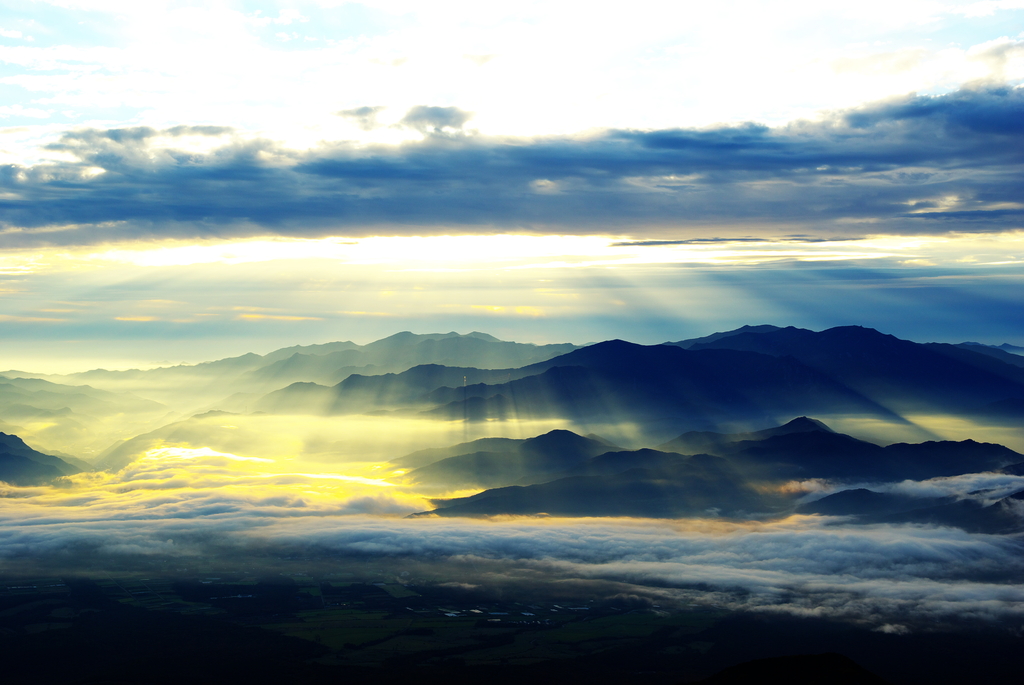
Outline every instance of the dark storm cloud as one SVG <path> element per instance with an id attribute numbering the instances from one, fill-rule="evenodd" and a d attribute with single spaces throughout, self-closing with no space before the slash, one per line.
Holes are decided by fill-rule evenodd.
<path id="1" fill-rule="evenodd" d="M 502 138 L 468 134 L 461 129 L 470 115 L 455 108 L 419 107 L 409 110 L 401 125 L 424 132 L 424 140 L 397 146 L 363 146 L 333 142 L 308 151 L 289 150 L 269 141 L 231 138 L 219 127 L 180 127 L 160 132 L 147 128 L 71 131 L 50 147 L 76 160 L 28 167 L 9 165 L 0 170 L 0 240 L 9 245 L 46 242 L 68 244 L 144 236 L 188 237 L 275 234 L 302 236 L 527 230 L 585 233 L 606 232 L 675 237 L 688 227 L 744 226 L 747 237 L 760 231 L 834 237 L 884 232 L 925 233 L 948 230 L 1006 230 L 1024 224 L 1024 89 L 964 90 L 940 97 L 910 97 L 839 113 L 821 122 L 797 122 L 777 130 L 755 125 L 652 131 L 612 130 L 588 137 Z M 203 155 L 174 149 L 175 135 L 223 136 L 224 143 Z"/>

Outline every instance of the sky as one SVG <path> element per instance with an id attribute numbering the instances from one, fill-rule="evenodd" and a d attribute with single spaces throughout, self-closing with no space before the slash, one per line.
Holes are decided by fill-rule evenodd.
<path id="1" fill-rule="evenodd" d="M 397 332 L 480 331 L 525 342 L 589 342 L 613 337 L 655 344 L 761 322 L 815 328 L 858 323 L 913 340 L 1024 344 L 1024 187 L 1024 1 L 971 2 L 637 2 L 605 9 L 578 2 L 152 2 L 0 1 L 0 367 L 49 372 L 193 362 L 291 345 L 348 339 L 363 343 Z"/>

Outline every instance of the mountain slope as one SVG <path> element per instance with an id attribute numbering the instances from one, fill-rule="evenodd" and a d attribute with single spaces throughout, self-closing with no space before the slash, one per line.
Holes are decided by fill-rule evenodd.
<path id="1" fill-rule="evenodd" d="M 431 513 L 440 517 L 547 514 L 561 516 L 626 516 L 659 517 L 737 515 L 749 515 L 772 506 L 761 494 L 746 484 L 724 459 L 705 455 L 686 457 L 679 455 L 664 455 L 655 468 L 635 467 L 609 475 L 566 476 L 547 483 L 525 486 L 514 486 L 488 490 L 472 497 L 433 501 L 438 508 Z M 636 463 L 650 462 L 651 454 L 640 454 Z"/>
<path id="2" fill-rule="evenodd" d="M 1023 456 L 1003 446 L 966 440 L 880 446 L 835 432 L 819 421 L 803 416 L 779 427 L 751 433 L 723 434 L 686 434 L 694 444 L 717 446 L 719 454 L 682 454 L 658 450 L 607 450 L 602 442 L 586 444 L 602 453 L 587 458 L 567 457 L 564 452 L 530 472 L 526 461 L 516 451 L 524 443 L 475 441 L 451 449 L 472 450 L 431 463 L 409 474 L 411 482 L 468 487 L 520 480 L 519 485 L 493 487 L 470 497 L 434 500 L 438 517 L 545 514 L 567 516 L 645 516 L 656 517 L 725 515 L 762 516 L 794 509 L 781 481 L 820 479 L 891 482 L 985 472 L 1022 462 Z M 796 512 L 861 516 L 866 521 L 884 521 L 915 511 L 921 520 L 987 531 L 1008 531 L 1020 523 L 1022 506 L 1008 498 L 994 510 L 980 503 L 964 504 L 952 496 L 924 498 L 875 492 L 861 488 L 843 491 L 797 508 Z M 564 431 L 556 431 L 532 440 L 558 440 L 582 445 L 586 439 Z M 441 453 L 413 455 L 414 459 L 431 458 Z M 486 446 L 507 451 L 484 451 L 476 448 Z"/>
<path id="3" fill-rule="evenodd" d="M 395 375 L 351 376 L 329 392 L 322 387 L 292 386 L 260 401 L 260 410 L 278 412 L 357 413 L 372 410 L 407 410 L 446 420 L 524 419 L 561 418 L 580 422 L 621 420 L 710 427 L 728 421 L 771 422 L 788 415 L 844 413 L 875 416 L 898 421 L 900 412 L 926 410 L 965 413 L 994 401 L 1024 397 L 1024 368 L 954 345 L 913 343 L 861 327 L 842 327 L 820 332 L 757 325 L 675 344 L 644 346 L 613 339 L 519 368 L 483 369 L 424 364 Z"/>
<path id="4" fill-rule="evenodd" d="M 758 441 L 777 435 L 806 432 L 835 432 L 821 421 L 802 416 L 794 419 L 781 426 L 753 432 L 737 433 L 730 434 L 707 431 L 689 431 L 659 446 L 658 449 L 686 454 L 705 452 L 718 454 L 728 450 L 733 443 L 744 441 Z"/>
<path id="5" fill-rule="evenodd" d="M 1022 461 L 1022 455 L 1001 445 L 972 441 L 930 441 L 916 444 L 898 443 L 884 447 L 833 431 L 820 421 L 801 416 L 780 427 L 749 433 L 726 434 L 706 432 L 689 432 L 661 445 L 659 449 L 687 453 L 705 452 L 727 458 L 740 469 L 754 477 L 769 479 L 790 478 L 858 478 L 879 480 L 924 479 L 995 470 Z"/>
<path id="6" fill-rule="evenodd" d="M 191 410 L 217 399 L 237 393 L 266 393 L 297 382 L 333 385 L 354 373 L 397 373 L 422 364 L 432 364 L 490 369 L 529 365 L 570 351 L 578 347 L 569 343 L 541 345 L 503 341 L 484 333 L 474 332 L 464 335 L 453 332 L 441 334 L 417 334 L 402 332 L 365 345 L 345 341 L 324 344 L 283 348 L 262 356 L 254 353 L 193 365 L 182 365 L 145 370 L 110 371 L 101 369 L 52 378 L 64 382 L 86 382 L 109 389 L 128 390 Z"/>
<path id="7" fill-rule="evenodd" d="M 403 479 L 415 484 L 452 487 L 493 487 L 521 482 L 526 483 L 542 482 L 583 463 L 590 458 L 608 451 L 608 443 L 580 436 L 567 430 L 556 430 L 533 438 L 501 444 L 502 451 L 476 451 L 448 457 L 416 469 L 406 475 Z"/>
<path id="8" fill-rule="evenodd" d="M 906 410 L 924 410 L 963 411 L 991 402 L 1012 397 L 1024 398 L 1024 369 L 1002 362 L 994 357 L 951 345 L 919 344 L 857 326 L 844 326 L 817 332 L 791 327 L 771 331 L 738 333 L 712 341 L 692 344 L 690 350 L 732 350 L 753 352 L 797 360 L 880 404 Z"/>
<path id="9" fill-rule="evenodd" d="M 78 473 L 81 469 L 57 457 L 39 452 L 31 448 L 18 436 L 0 433 L 0 481 L 21 486 L 39 485 L 50 482 L 62 476 Z"/>
<path id="10" fill-rule="evenodd" d="M 421 399 L 446 404 L 432 414 L 444 418 L 530 418 L 561 417 L 584 422 L 591 420 L 671 421 L 693 425 L 714 425 L 725 420 L 751 420 L 774 421 L 785 415 L 837 412 L 893 417 L 887 410 L 837 382 L 795 360 L 755 353 L 727 350 L 690 351 L 667 345 L 644 346 L 618 340 L 595 344 L 538 364 L 510 371 L 504 384 L 478 383 L 462 388 L 440 388 Z"/>

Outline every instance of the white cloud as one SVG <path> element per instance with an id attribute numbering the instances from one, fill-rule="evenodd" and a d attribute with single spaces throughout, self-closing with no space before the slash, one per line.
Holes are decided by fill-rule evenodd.
<path id="1" fill-rule="evenodd" d="M 628 11 L 599 11 L 573 3 L 446 3 L 306 3 L 285 7 L 270 3 L 247 14 L 224 2 L 196 7 L 179 3 L 57 2 L 62 12 L 97 12 L 109 19 L 103 39 L 83 37 L 72 43 L 58 37 L 0 49 L 0 60 L 16 68 L 2 82 L 21 87 L 8 105 L 60 104 L 90 119 L 121 107 L 118 117 L 157 126 L 186 122 L 223 124 L 274 136 L 300 148 L 326 138 L 382 139 L 331 113 L 368 106 L 387 106 L 398 117 L 413 106 L 453 106 L 476 113 L 473 126 L 494 134 L 574 133 L 594 127 L 662 128 L 750 120 L 775 123 L 911 91 L 942 91 L 979 78 L 1020 79 L 1019 70 L 974 57 L 964 15 L 1017 11 L 1014 3 L 848 3 L 844 4 L 731 2 L 699 7 L 688 3 L 634 2 Z M 938 32 L 960 40 L 932 40 Z M 39 23 L 46 26 L 48 15 L 40 8 Z"/>

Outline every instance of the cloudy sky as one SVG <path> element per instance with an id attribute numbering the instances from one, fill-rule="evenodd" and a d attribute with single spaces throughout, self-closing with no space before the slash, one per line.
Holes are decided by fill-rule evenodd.
<path id="1" fill-rule="evenodd" d="M 0 367 L 48 370 L 202 360 L 291 344 L 343 339 L 365 342 L 398 331 L 482 330 L 522 341 L 589 341 L 619 336 L 653 344 L 757 322 L 811 327 L 858 323 L 914 339 L 1024 344 L 1024 230 L 1024 2 L 743 2 L 701 3 L 638 2 L 596 11 L 590 3 L 346 2 L 149 2 L 44 0 L 1 3 L 0 21 Z"/>

